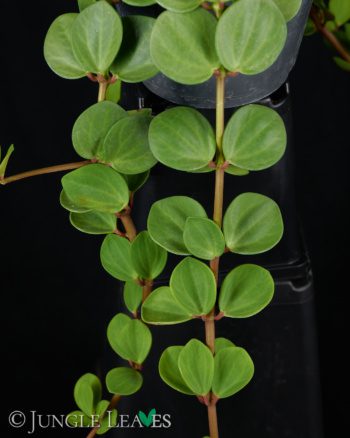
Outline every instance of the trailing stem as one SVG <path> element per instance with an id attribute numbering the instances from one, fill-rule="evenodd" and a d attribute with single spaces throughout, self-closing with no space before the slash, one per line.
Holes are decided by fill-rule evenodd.
<path id="1" fill-rule="evenodd" d="M 225 74 L 224 72 L 220 71 L 217 76 L 216 107 L 216 135 L 217 153 L 216 162 L 217 164 L 215 180 L 215 189 L 214 208 L 213 219 L 220 228 L 222 227 L 224 188 L 224 181 L 225 171 L 223 167 L 224 161 L 222 150 L 222 142 L 224 131 L 224 120 Z M 206 343 L 214 355 L 215 349 L 215 306 L 207 317 L 205 323 Z M 218 423 L 217 417 L 216 402 L 211 394 L 209 399 L 208 408 L 208 415 L 210 435 L 211 438 L 219 438 Z M 219 268 L 220 258 L 218 257 L 210 261 L 210 266 L 214 274 L 218 286 L 219 272 Z"/>

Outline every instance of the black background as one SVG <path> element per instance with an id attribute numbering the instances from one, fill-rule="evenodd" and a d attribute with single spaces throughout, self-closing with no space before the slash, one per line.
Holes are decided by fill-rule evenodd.
<path id="1" fill-rule="evenodd" d="M 0 188 L 0 272 L 2 339 L 2 396 L 6 406 L 2 415 L 6 422 L 8 413 L 16 409 L 61 414 L 74 408 L 72 389 L 75 381 L 84 372 L 93 371 L 104 341 L 104 328 L 115 312 L 115 283 L 103 270 L 99 262 L 100 237 L 89 237 L 78 232 L 69 225 L 67 215 L 59 205 L 60 175 L 40 177 Z M 300 218 L 311 257 L 315 280 L 326 437 L 346 433 L 349 404 L 344 398 L 348 366 L 343 354 L 348 348 L 346 316 L 348 288 L 349 206 L 349 118 L 350 75 L 339 70 L 333 63 L 320 38 L 316 36 L 304 40 L 299 58 L 291 77 L 297 166 L 297 195 Z M 46 66 L 42 53 L 43 40 L 49 24 L 61 13 L 75 10 L 74 0 L 44 1 L 31 2 L 1 2 L 1 21 L 0 142 L 5 148 L 15 142 L 16 150 L 8 170 L 9 174 L 53 164 L 79 160 L 71 146 L 70 133 L 73 122 L 82 111 L 96 100 L 97 87 L 87 80 L 69 81 L 58 78 Z M 78 435 L 77 431 L 43 431 L 48 436 Z M 26 433 L 9 429 L 6 436 L 22 436 Z"/>

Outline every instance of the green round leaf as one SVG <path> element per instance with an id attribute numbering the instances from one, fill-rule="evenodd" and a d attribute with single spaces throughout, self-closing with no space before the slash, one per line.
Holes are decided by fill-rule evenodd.
<path id="1" fill-rule="evenodd" d="M 222 255 L 225 250 L 225 240 L 222 232 L 216 223 L 209 219 L 203 218 L 191 218 L 191 217 L 186 220 L 183 238 L 186 246 L 190 252 L 190 253 L 199 258 L 207 260 L 211 260 Z"/>
<path id="2" fill-rule="evenodd" d="M 249 174 L 249 171 L 245 169 L 242 169 L 236 166 L 230 165 L 225 170 L 226 173 L 236 176 L 245 176 Z"/>
<path id="3" fill-rule="evenodd" d="M 118 313 L 111 321 L 107 329 L 107 336 L 110 344 L 114 351 L 125 360 L 131 361 L 137 364 L 142 364 L 148 355 L 152 344 L 152 336 L 148 327 L 139 320 L 129 318 L 126 314 Z"/>
<path id="4" fill-rule="evenodd" d="M 131 395 L 137 392 L 142 386 L 143 382 L 143 378 L 141 374 L 137 371 L 131 368 L 122 367 L 118 367 L 111 370 L 107 373 L 106 378 L 106 384 L 107 388 L 110 393 L 125 396 Z"/>
<path id="5" fill-rule="evenodd" d="M 70 221 L 73 226 L 84 233 L 96 235 L 113 233 L 116 229 L 116 218 L 115 214 L 101 212 L 95 211 L 91 211 L 83 213 L 70 213 Z"/>
<path id="6" fill-rule="evenodd" d="M 77 79 L 86 76 L 86 71 L 78 61 L 73 53 L 71 37 L 72 31 L 72 27 L 79 14 L 75 13 L 69 13 L 60 16 L 52 23 L 47 33 L 44 44 L 44 56 L 47 63 L 52 70 L 58 75 L 67 79 Z"/>
<path id="7" fill-rule="evenodd" d="M 79 206 L 71 200 L 68 197 L 64 190 L 62 190 L 60 196 L 60 203 L 62 207 L 71 212 L 78 213 L 84 213 L 90 211 L 90 209 Z"/>
<path id="8" fill-rule="evenodd" d="M 282 13 L 286 21 L 289 21 L 296 16 L 299 10 L 302 3 L 302 0 L 273 0 L 277 6 L 278 6 Z"/>
<path id="9" fill-rule="evenodd" d="M 186 384 L 182 377 L 178 366 L 178 362 L 179 356 L 183 348 L 182 346 L 173 346 L 167 348 L 162 354 L 159 363 L 159 373 L 163 381 L 168 385 L 174 389 L 182 393 L 189 395 L 195 395 Z"/>
<path id="10" fill-rule="evenodd" d="M 350 2 L 346 0 L 330 0 L 329 4 L 329 8 L 332 13 L 334 14 L 337 25 L 340 26 L 347 22 L 350 18 Z"/>
<path id="11" fill-rule="evenodd" d="M 123 39 L 121 47 L 117 57 L 111 67 L 112 73 L 118 76 L 122 81 L 131 83 L 144 81 L 152 77 L 158 73 L 158 70 L 153 63 L 150 52 L 150 40 L 152 31 L 155 21 L 153 18 L 144 16 L 128 16 L 123 18 Z"/>
<path id="12" fill-rule="evenodd" d="M 103 157 L 104 161 L 110 163 L 114 169 L 125 174 L 138 174 L 147 171 L 156 164 L 156 160 L 151 152 L 148 140 L 148 133 L 151 117 L 145 116 L 139 116 L 130 116 L 119 121 L 111 128 L 104 142 L 104 153 Z"/>
<path id="13" fill-rule="evenodd" d="M 74 398 L 77 405 L 86 415 L 90 416 L 94 414 L 98 403 L 101 399 L 102 395 L 102 388 L 101 383 L 99 379 L 96 375 L 89 373 L 82 375 L 76 383 L 74 389 Z"/>
<path id="14" fill-rule="evenodd" d="M 159 16 L 154 27 L 151 38 L 151 55 L 155 64 L 163 74 L 177 82 L 190 85 L 202 83 L 208 80 L 220 65 L 216 52 L 214 43 L 216 26 L 217 21 L 214 16 L 207 11 L 200 8 L 194 11 L 184 14 L 179 14 L 174 12 L 166 11 Z"/>
<path id="15" fill-rule="evenodd" d="M 140 278 L 148 280 L 157 278 L 163 270 L 167 261 L 167 251 L 152 240 L 147 231 L 143 231 L 137 235 L 131 245 L 131 259 L 134 267 Z"/>
<path id="16" fill-rule="evenodd" d="M 109 167 L 99 164 L 90 164 L 75 170 L 65 175 L 62 179 L 62 186 L 68 198 L 79 207 L 108 213 L 115 213 L 123 210 L 128 205 L 129 199 L 129 191 L 126 182 L 119 174 Z"/>
<path id="17" fill-rule="evenodd" d="M 106 417 L 102 418 L 100 421 L 100 426 L 97 430 L 96 434 L 98 435 L 102 435 L 109 431 L 111 428 L 115 428 L 117 424 L 118 414 L 116 409 L 112 409 L 114 410 L 109 411 Z"/>
<path id="18" fill-rule="evenodd" d="M 231 341 L 228 339 L 224 338 L 220 337 L 222 338 L 216 338 L 215 341 L 215 354 L 217 354 L 222 350 L 226 348 L 235 347 L 235 344 Z"/>
<path id="19" fill-rule="evenodd" d="M 231 348 L 226 348 L 218 352 L 215 357 L 215 368 L 212 391 L 219 398 L 226 398 L 231 396 L 238 392 L 250 382 L 254 374 L 254 364 L 248 353 L 243 348 L 237 347 L 229 347 Z"/>
<path id="20" fill-rule="evenodd" d="M 108 409 L 110 402 L 106 400 L 102 400 L 97 404 L 96 411 L 96 415 L 100 416 L 104 414 L 107 409 Z"/>
<path id="21" fill-rule="evenodd" d="M 127 308 L 132 314 L 136 314 L 137 311 L 142 302 L 143 290 L 142 286 L 141 286 L 137 283 L 134 281 L 130 281 L 130 280 L 125 283 L 124 288 L 124 301 Z"/>
<path id="22" fill-rule="evenodd" d="M 161 113 L 153 120 L 150 126 L 149 135 L 150 146 L 153 153 L 157 160 L 171 168 L 184 171 L 191 171 L 200 169 L 208 165 L 215 155 L 216 147 L 215 135 L 211 126 L 207 119 L 195 109 L 183 107 L 176 107 Z"/>
<path id="23" fill-rule="evenodd" d="M 131 244 L 127 239 L 113 234 L 106 236 L 101 247 L 100 256 L 102 265 L 106 271 L 116 279 L 124 281 L 133 280 L 137 278 L 137 274 L 132 263 L 131 256 Z"/>
<path id="24" fill-rule="evenodd" d="M 125 1 L 123 2 L 132 6 L 147 6 L 152 5 L 156 3 L 156 0 L 122 0 Z"/>
<path id="25" fill-rule="evenodd" d="M 178 264 L 172 273 L 170 280 L 170 287 L 179 303 L 194 316 L 206 315 L 213 309 L 216 299 L 216 282 L 214 274 L 209 267 L 202 262 L 193 258 L 187 257 Z"/>
<path id="26" fill-rule="evenodd" d="M 235 198 L 228 208 L 224 217 L 223 226 L 226 243 L 227 246 L 232 252 L 240 254 L 258 254 L 267 251 L 276 245 L 282 237 L 283 233 L 283 222 L 280 210 L 277 204 L 271 199 L 260 194 L 252 193 L 245 193 Z"/>
<path id="27" fill-rule="evenodd" d="M 73 126 L 72 137 L 73 145 L 77 153 L 82 157 L 88 159 L 97 158 L 101 158 L 101 154 L 105 137 L 114 124 L 123 118 L 127 117 L 127 112 L 117 104 L 107 101 L 94 104 L 83 112 L 78 118 Z"/>
<path id="28" fill-rule="evenodd" d="M 149 177 L 150 173 L 151 172 L 147 171 L 139 174 L 131 175 L 121 174 L 125 180 L 128 186 L 130 192 L 134 193 L 138 190 L 145 184 Z"/>
<path id="29" fill-rule="evenodd" d="M 235 112 L 226 127 L 223 140 L 223 150 L 226 160 L 230 163 L 240 168 L 254 171 L 266 169 L 279 161 L 284 154 L 287 142 L 287 135 L 283 120 L 276 111 L 261 105 L 252 104 L 241 108 Z"/>
<path id="30" fill-rule="evenodd" d="M 259 266 L 251 264 L 245 264 L 233 269 L 225 278 L 221 288 L 219 299 L 219 305 L 220 311 L 224 313 L 226 317 L 237 318 L 244 318 L 252 316 L 258 313 L 270 303 L 273 297 L 274 291 L 274 282 L 270 272 Z"/>
<path id="31" fill-rule="evenodd" d="M 202 0 L 157 0 L 157 3 L 163 7 L 164 8 L 174 12 L 178 12 L 183 13 L 192 11 L 198 7 L 204 1 Z"/>
<path id="32" fill-rule="evenodd" d="M 214 375 L 214 359 L 212 354 L 208 347 L 198 340 L 196 339 L 191 339 L 186 345 L 179 354 L 178 365 L 183 379 L 187 386 L 197 395 L 206 396 L 211 389 Z"/>
<path id="33" fill-rule="evenodd" d="M 188 217 L 198 217 L 207 218 L 206 213 L 202 206 L 196 201 L 188 197 L 182 196 L 173 196 L 155 202 L 152 206 L 149 214 L 147 227 L 151 237 L 154 241 L 171 253 L 182 255 L 188 255 L 189 253 L 183 241 L 183 233 L 186 221 Z"/>
<path id="34" fill-rule="evenodd" d="M 73 25 L 72 30 L 72 45 L 75 57 L 88 72 L 106 74 L 114 60 L 117 54 L 121 44 L 123 31 L 121 19 L 113 7 L 104 1 L 100 1 L 83 10 L 79 15 Z"/>
<path id="35" fill-rule="evenodd" d="M 143 304 L 142 309 L 142 320 L 149 324 L 160 325 L 169 325 L 176 324 L 188 321 L 193 318 L 189 311 L 180 304 L 169 287 L 164 286 L 157 289 L 150 294 Z"/>
<path id="36" fill-rule="evenodd" d="M 218 24 L 216 35 L 216 47 L 220 60 L 225 68 L 229 71 L 242 73 L 248 75 L 254 75 L 262 72 L 273 64 L 283 49 L 287 35 L 287 29 L 284 17 L 279 9 L 272 0 L 240 0 L 232 5 L 225 11 Z"/>
<path id="37" fill-rule="evenodd" d="M 78 4 L 80 12 L 87 8 L 89 6 L 97 2 L 99 0 L 78 0 Z"/>

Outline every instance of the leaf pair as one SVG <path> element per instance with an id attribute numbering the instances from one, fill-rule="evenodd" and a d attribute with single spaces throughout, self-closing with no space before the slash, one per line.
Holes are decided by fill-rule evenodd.
<path id="1" fill-rule="evenodd" d="M 176 390 L 188 395 L 195 395 L 205 397 L 212 391 L 217 398 L 226 398 L 235 394 L 248 384 L 254 373 L 254 365 L 248 353 L 242 348 L 233 346 L 227 341 L 229 346 L 221 349 L 213 356 L 208 347 L 196 339 L 192 339 L 184 347 L 180 346 L 169 347 L 162 354 L 159 364 L 159 369 L 160 375 L 164 382 Z"/>
<path id="2" fill-rule="evenodd" d="M 261 73 L 273 64 L 284 47 L 287 35 L 287 29 L 284 16 L 273 0 L 240 0 L 229 7 L 218 22 L 210 12 L 200 8 L 183 14 L 167 11 L 161 14 L 155 24 L 151 38 L 151 55 L 155 64 L 162 73 L 177 82 L 190 85 L 205 82 L 213 75 L 214 71 L 222 67 L 228 71 L 251 75 Z"/>
<path id="3" fill-rule="evenodd" d="M 122 358 L 130 362 L 140 365 L 144 362 L 149 353 L 152 343 L 152 335 L 149 329 L 144 323 L 137 319 L 132 319 L 122 313 L 118 313 L 111 321 L 107 329 L 107 334 L 108 340 L 113 350 Z M 108 384 L 110 389 L 122 388 L 122 383 L 118 384 L 115 378 L 117 372 L 118 379 L 123 371 L 114 371 L 109 377 Z M 138 377 L 134 376 L 130 385 L 135 388 L 140 380 Z M 122 389 L 118 389 L 120 392 Z"/>
<path id="4" fill-rule="evenodd" d="M 216 283 L 214 275 L 208 266 L 198 260 L 188 257 L 179 263 L 172 273 L 169 287 L 161 287 L 155 290 L 145 301 L 142 307 L 142 319 L 147 323 L 151 324 L 164 325 L 175 324 L 185 322 L 193 318 L 206 315 L 213 309 L 216 299 Z"/>
<path id="5" fill-rule="evenodd" d="M 93 159 L 110 164 L 112 168 L 124 174 L 131 175 L 139 174 L 147 171 L 155 165 L 156 161 L 150 149 L 148 141 L 148 132 L 150 123 L 152 119 L 147 113 L 129 113 L 119 106 L 111 102 L 105 101 L 93 105 L 83 112 L 76 121 L 73 127 L 72 136 L 73 145 L 76 151 L 82 158 Z"/>
<path id="6" fill-rule="evenodd" d="M 139 16 L 127 17 L 121 20 L 115 9 L 105 1 L 96 2 L 85 0 L 80 3 L 80 14 L 71 13 L 62 15 L 55 20 L 49 29 L 45 40 L 44 49 L 45 59 L 52 70 L 60 76 L 69 79 L 75 79 L 85 76 L 88 72 L 107 76 L 110 71 L 124 81 L 129 82 L 138 82 L 149 78 L 156 74 L 157 70 L 152 63 L 150 56 L 150 37 L 155 19 L 148 17 Z"/>
<path id="7" fill-rule="evenodd" d="M 167 257 L 167 252 L 150 238 L 148 231 L 142 231 L 137 236 L 131 244 L 127 239 L 116 235 L 107 235 L 102 245 L 100 254 L 102 264 L 106 271 L 115 278 L 122 281 L 152 280 L 160 275 L 166 265 Z"/>
<path id="8" fill-rule="evenodd" d="M 213 129 L 205 117 L 199 112 L 191 108 L 177 107 L 161 113 L 152 120 L 149 131 L 149 141 L 151 150 L 156 159 L 171 168 L 187 172 L 199 171 L 206 168 L 209 162 L 215 159 L 216 143 Z M 226 126 L 223 139 L 223 150 L 225 159 L 237 170 L 232 173 L 263 170 L 278 162 L 283 155 L 286 147 L 287 137 L 283 120 L 276 111 L 261 105 L 248 105 L 236 111 Z"/>
<path id="9" fill-rule="evenodd" d="M 73 427 L 95 427 L 99 425 L 97 432 L 98 435 L 102 435 L 117 424 L 117 411 L 114 409 L 108 412 L 106 412 L 109 406 L 109 402 L 105 400 L 102 400 L 102 387 L 99 378 L 93 374 L 87 373 L 80 378 L 77 382 L 74 389 L 74 398 L 80 411 L 71 412 L 67 417 L 68 423 Z"/>

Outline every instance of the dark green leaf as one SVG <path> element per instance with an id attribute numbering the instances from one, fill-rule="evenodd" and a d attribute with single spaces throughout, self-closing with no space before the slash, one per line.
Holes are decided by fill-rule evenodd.
<path id="1" fill-rule="evenodd" d="M 116 229 L 116 218 L 115 214 L 111 213 L 106 213 L 95 211 L 90 211 L 83 213 L 70 213 L 70 221 L 73 226 L 84 233 L 97 235 L 102 234 L 108 234 L 113 233 Z"/>
<path id="2" fill-rule="evenodd" d="M 126 315 L 119 313 L 113 318 L 108 327 L 107 332 L 107 336 L 110 344 L 114 351 L 125 360 L 131 361 L 137 364 L 142 364 L 149 353 L 152 343 L 152 336 L 150 331 L 146 325 L 139 320 L 130 318 Z"/>
<path id="3" fill-rule="evenodd" d="M 350 72 L 350 63 L 346 61 L 339 57 L 335 57 L 333 58 L 335 62 L 341 69 L 345 71 Z"/>
<path id="4" fill-rule="evenodd" d="M 113 234 L 106 236 L 103 242 L 100 253 L 102 265 L 107 272 L 115 278 L 119 280 L 126 281 L 137 279 L 137 273 L 134 268 L 131 258 L 131 244 L 127 239 Z"/>
<path id="5" fill-rule="evenodd" d="M 188 218 L 186 222 L 183 236 L 185 244 L 190 253 L 199 258 L 207 260 L 211 260 L 222 255 L 225 249 L 225 240 L 222 232 L 216 223 L 209 219 L 203 218 Z"/>
<path id="6" fill-rule="evenodd" d="M 228 208 L 224 217 L 223 226 L 226 243 L 227 246 L 232 252 L 240 254 L 258 254 L 267 251 L 276 245 L 280 240 L 283 234 L 283 222 L 280 210 L 277 204 L 271 199 L 265 196 L 254 193 L 245 193 L 235 198 Z"/>
<path id="7" fill-rule="evenodd" d="M 254 75 L 263 72 L 273 64 L 283 49 L 287 35 L 287 29 L 284 17 L 279 9 L 272 0 L 245 0 L 236 2 L 225 11 L 219 22 L 216 34 L 216 47 L 220 60 L 225 68 L 229 71 L 242 73 L 248 75 Z"/>
<path id="8" fill-rule="evenodd" d="M 269 304 L 273 297 L 274 291 L 274 282 L 270 272 L 260 266 L 249 264 L 245 264 L 233 269 L 226 277 L 222 285 L 219 298 L 219 308 L 226 316 L 234 318 L 242 318 L 249 317 L 258 313 Z"/>
<path id="9" fill-rule="evenodd" d="M 189 253 L 183 241 L 183 233 L 186 221 L 188 217 L 198 217 L 207 218 L 206 213 L 202 206 L 196 201 L 188 197 L 182 196 L 174 196 L 157 201 L 153 204 L 148 217 L 148 230 L 153 240 L 168 251 L 180 255 L 188 255 Z"/>
<path id="10" fill-rule="evenodd" d="M 189 395 L 195 395 L 186 384 L 183 378 L 179 369 L 178 362 L 179 356 L 183 348 L 182 346 L 173 346 L 166 349 L 161 356 L 159 363 L 159 372 L 162 379 L 165 383 L 174 389 L 182 393 Z"/>
<path id="11" fill-rule="evenodd" d="M 216 20 L 210 12 L 200 8 L 185 14 L 179 14 L 174 12 L 166 11 L 159 16 L 154 27 L 151 39 L 151 55 L 155 64 L 163 74 L 177 82 L 190 85 L 206 82 L 213 74 L 213 73 L 220 65 L 216 52 L 214 43 L 216 26 Z"/>
<path id="12" fill-rule="evenodd" d="M 72 28 L 79 14 L 75 13 L 69 13 L 60 16 L 52 23 L 47 33 L 44 44 L 44 56 L 47 63 L 54 73 L 66 79 L 77 79 L 86 76 L 86 70 L 79 62 L 74 55 L 72 47 Z"/>
<path id="13" fill-rule="evenodd" d="M 121 47 L 117 57 L 111 67 L 111 71 L 120 78 L 123 82 L 140 82 L 148 79 L 157 74 L 158 70 L 153 63 L 150 52 L 150 40 L 152 31 L 155 21 L 153 18 L 144 16 L 128 16 L 123 18 L 123 39 Z"/>
<path id="14" fill-rule="evenodd" d="M 106 378 L 106 384 L 107 388 L 110 393 L 125 396 L 131 395 L 137 392 L 142 387 L 143 381 L 142 375 L 137 371 L 131 368 L 122 367 L 118 367 L 111 370 L 107 373 Z"/>
<path id="15" fill-rule="evenodd" d="M 153 153 L 157 160 L 169 167 L 179 170 L 186 171 L 192 171 L 200 169 L 206 166 L 214 157 L 216 149 L 215 135 L 211 126 L 207 119 L 195 109 L 183 107 L 176 107 L 161 113 L 153 120 L 150 127 L 149 136 L 150 146 Z"/>
<path id="16" fill-rule="evenodd" d="M 156 325 L 171 325 L 185 322 L 191 320 L 192 316 L 189 311 L 180 304 L 169 287 L 163 286 L 152 292 L 145 301 L 142 307 L 142 318 L 146 323 Z"/>
<path id="17" fill-rule="evenodd" d="M 73 24 L 72 31 L 72 44 L 74 55 L 86 71 L 103 74 L 107 73 L 117 54 L 121 44 L 123 31 L 121 19 L 113 7 L 104 1 L 100 1 L 88 7 L 81 12 Z"/>
<path id="18" fill-rule="evenodd" d="M 90 164 L 75 170 L 65 175 L 62 179 L 62 186 L 67 196 L 71 202 L 81 208 L 85 208 L 88 210 L 93 210 L 110 213 L 115 213 L 123 210 L 128 205 L 129 199 L 129 191 L 126 182 L 117 172 L 107 166 L 99 164 Z"/>
<path id="19" fill-rule="evenodd" d="M 121 174 L 125 180 L 128 186 L 129 190 L 133 193 L 140 189 L 146 182 L 148 180 L 150 173 L 151 172 L 147 171 L 139 174 L 131 175 Z"/>

